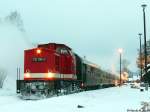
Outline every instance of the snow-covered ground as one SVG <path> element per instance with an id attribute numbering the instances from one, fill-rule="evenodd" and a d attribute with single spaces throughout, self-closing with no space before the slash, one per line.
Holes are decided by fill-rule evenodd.
<path id="1" fill-rule="evenodd" d="M 132 89 L 128 86 L 125 86 L 121 87 L 116 87 L 98 90 L 90 91 L 83 92 L 64 96 L 60 96 L 41 100 L 33 100 L 35 101 L 27 100 L 23 100 L 19 99 L 15 93 L 10 90 L 0 90 L 0 112 L 48 112 L 127 112 L 127 109 L 137 109 L 141 108 L 141 102 L 144 101 L 149 101 L 150 91 L 146 91 L 142 92 L 141 93 L 139 89 Z M 84 108 L 77 108 L 78 104 L 84 106 Z"/>

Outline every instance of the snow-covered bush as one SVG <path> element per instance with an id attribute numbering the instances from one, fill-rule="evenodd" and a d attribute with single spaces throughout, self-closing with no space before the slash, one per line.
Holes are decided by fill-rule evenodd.
<path id="1" fill-rule="evenodd" d="M 4 87 L 3 86 L 3 84 L 6 78 L 7 74 L 5 70 L 0 68 L 0 88 Z"/>

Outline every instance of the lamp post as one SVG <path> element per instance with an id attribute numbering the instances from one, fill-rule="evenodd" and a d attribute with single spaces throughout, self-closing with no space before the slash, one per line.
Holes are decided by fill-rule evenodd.
<path id="1" fill-rule="evenodd" d="M 137 34 L 139 35 L 140 45 L 140 80 L 142 80 L 142 59 L 141 46 L 141 39 L 142 33 Z"/>
<path id="2" fill-rule="evenodd" d="M 144 47 L 145 61 L 145 74 L 147 74 L 147 52 L 146 45 L 147 47 L 146 42 L 146 22 L 145 13 L 145 9 L 147 5 L 145 4 L 140 5 L 142 6 L 143 10 L 143 16 L 144 30 Z"/>
<path id="3" fill-rule="evenodd" d="M 118 50 L 120 58 L 120 87 L 121 85 L 121 80 L 122 82 L 121 77 L 121 66 L 122 62 L 121 64 L 122 59 L 121 61 L 123 49 L 121 48 L 118 49 Z"/>

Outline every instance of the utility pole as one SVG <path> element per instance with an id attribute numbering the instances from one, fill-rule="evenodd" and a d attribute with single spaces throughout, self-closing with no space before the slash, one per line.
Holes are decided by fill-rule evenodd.
<path id="1" fill-rule="evenodd" d="M 146 20 L 145 13 L 145 9 L 147 5 L 146 4 L 142 4 L 144 5 L 141 5 L 143 9 L 143 16 L 144 30 L 144 47 L 145 61 L 145 74 L 147 74 L 147 51 L 146 38 Z"/>
<path id="2" fill-rule="evenodd" d="M 122 82 L 121 72 L 122 66 L 121 68 L 122 62 L 121 64 L 122 60 L 122 55 L 123 49 L 121 48 L 118 49 L 120 60 L 120 87 Z"/>
<path id="3" fill-rule="evenodd" d="M 141 46 L 141 39 L 142 33 L 139 33 L 140 46 L 140 80 L 142 80 L 142 59 Z"/>

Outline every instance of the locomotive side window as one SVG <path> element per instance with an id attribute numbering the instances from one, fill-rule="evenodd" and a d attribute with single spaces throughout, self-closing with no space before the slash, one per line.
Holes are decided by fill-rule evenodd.
<path id="1" fill-rule="evenodd" d="M 68 49 L 61 49 L 61 54 L 69 54 L 67 50 Z"/>
<path id="2" fill-rule="evenodd" d="M 57 48 L 56 51 L 61 54 L 69 54 L 69 50 L 65 48 Z"/>
<path id="3" fill-rule="evenodd" d="M 40 57 L 37 58 L 36 57 L 32 58 L 32 61 L 35 62 L 45 62 L 46 60 L 46 58 L 40 58 L 42 57 L 38 58 Z"/>

